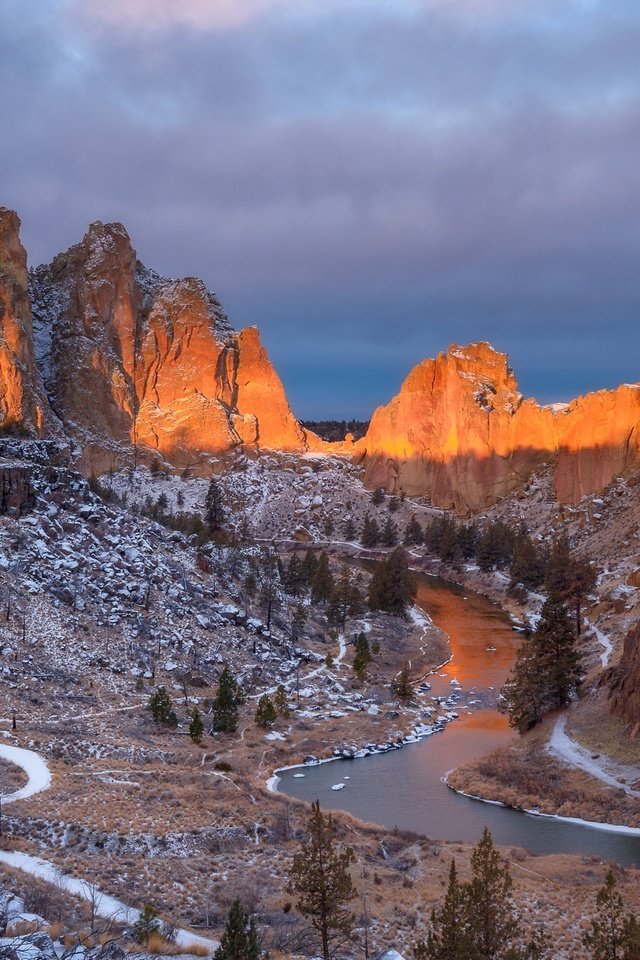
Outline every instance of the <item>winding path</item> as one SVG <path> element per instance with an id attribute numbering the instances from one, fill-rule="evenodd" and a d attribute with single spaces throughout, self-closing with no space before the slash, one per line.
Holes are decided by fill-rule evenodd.
<path id="1" fill-rule="evenodd" d="M 609 758 L 595 757 L 585 748 L 572 739 L 566 730 L 567 715 L 563 715 L 558 718 L 552 732 L 547 748 L 549 752 L 559 760 L 584 771 L 605 784 L 622 790 L 629 796 L 640 799 L 640 791 L 630 787 L 626 781 L 640 779 L 640 768 L 636 768 L 619 763 Z"/>
<path id="2" fill-rule="evenodd" d="M 134 924 L 141 914 L 139 910 L 128 906 L 116 898 L 102 892 L 90 882 L 61 873 L 55 865 L 48 861 L 22 852 L 0 850 L 0 862 L 57 886 L 70 894 L 95 903 L 97 915 L 126 924 Z M 45 760 L 33 751 L 5 744 L 0 744 L 0 757 L 22 768 L 28 777 L 27 785 L 1 799 L 4 804 L 26 799 L 49 788 L 51 781 L 51 773 Z M 175 943 L 181 947 L 197 946 L 213 953 L 219 945 L 217 941 L 200 936 L 185 929 L 176 929 Z"/>

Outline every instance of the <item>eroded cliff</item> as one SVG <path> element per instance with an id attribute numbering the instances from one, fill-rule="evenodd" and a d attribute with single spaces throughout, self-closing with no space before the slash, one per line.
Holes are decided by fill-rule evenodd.
<path id="1" fill-rule="evenodd" d="M 460 347 L 454 345 L 434 359 L 425 360 L 411 371 L 397 396 L 374 412 L 367 435 L 356 445 L 364 459 L 366 484 L 416 495 L 429 495 L 434 505 L 474 513 L 516 489 L 543 463 L 554 462 L 556 493 L 561 502 L 576 502 L 584 495 L 596 492 L 639 461 L 640 385 L 624 385 L 615 390 L 594 392 L 569 404 L 539 405 L 535 400 L 522 398 L 506 355 L 496 351 L 487 342 Z"/>

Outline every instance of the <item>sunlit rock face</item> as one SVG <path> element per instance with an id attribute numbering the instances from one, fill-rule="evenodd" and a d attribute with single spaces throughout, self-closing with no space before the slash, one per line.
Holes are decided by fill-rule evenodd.
<path id="1" fill-rule="evenodd" d="M 75 443 L 77 455 L 87 471 L 98 473 L 157 453 L 174 466 L 198 468 L 214 456 L 240 446 L 306 451 L 306 436 L 291 413 L 283 388 L 254 329 L 234 333 L 218 300 L 198 279 L 166 280 L 139 263 L 123 225 L 94 223 L 81 242 L 32 273 L 31 289 L 38 346 L 38 358 L 53 405 Z"/>
<path id="2" fill-rule="evenodd" d="M 0 429 L 4 431 L 15 430 L 37 436 L 57 432 L 58 427 L 44 392 L 34 353 L 31 306 L 29 301 L 27 277 L 27 256 L 19 238 L 20 220 L 15 212 L 0 207 Z"/>
<path id="3" fill-rule="evenodd" d="M 554 462 L 557 497 L 563 502 L 576 502 L 583 495 L 599 491 L 616 476 L 638 461 L 638 431 L 640 423 L 640 389 L 633 385 L 587 395 L 568 405 L 539 406 L 533 399 L 523 400 L 505 354 L 498 353 L 486 342 L 460 347 L 453 345 L 446 352 L 415 367 L 389 404 L 375 410 L 368 432 L 356 448 L 364 458 L 366 482 L 370 487 L 383 486 L 390 490 L 403 490 L 409 495 L 429 495 L 435 505 L 475 513 L 523 484 L 535 469 L 548 461 Z"/>

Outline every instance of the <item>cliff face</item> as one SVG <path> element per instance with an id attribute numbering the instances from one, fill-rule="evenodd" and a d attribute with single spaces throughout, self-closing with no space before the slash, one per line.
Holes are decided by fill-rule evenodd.
<path id="1" fill-rule="evenodd" d="M 306 436 L 291 413 L 282 386 L 254 329 L 234 334 L 217 299 L 197 279 L 167 280 L 139 264 L 123 225 L 94 223 L 80 243 L 33 272 L 31 285 L 39 363 L 54 407 L 76 445 L 78 457 L 87 471 L 97 473 L 158 452 L 174 466 L 194 466 L 240 445 L 306 451 Z"/>
<path id="2" fill-rule="evenodd" d="M 517 488 L 544 462 L 554 461 L 557 496 L 561 502 L 576 502 L 581 496 L 599 491 L 615 477 L 639 461 L 640 386 L 632 385 L 590 394 L 568 405 L 539 406 L 533 399 L 523 400 L 506 357 L 484 342 L 461 348 L 454 345 L 434 360 L 425 360 L 408 375 L 398 395 L 386 406 L 375 410 L 368 432 L 356 447 L 364 458 L 367 485 L 404 490 L 408 495 L 429 495 L 435 505 L 464 511 L 477 511 Z"/>
<path id="3" fill-rule="evenodd" d="M 640 622 L 628 634 L 625 639 L 623 654 L 619 664 L 611 669 L 605 678 L 610 687 L 612 699 L 611 709 L 613 715 L 617 716 L 629 725 L 629 734 L 635 738 L 640 734 Z"/>
<path id="4" fill-rule="evenodd" d="M 27 256 L 19 238 L 20 220 L 15 212 L 0 207 L 0 429 L 4 432 L 15 430 L 37 436 L 56 432 L 58 428 L 46 397 L 34 355 L 32 316 L 28 293 L 27 270 Z"/>

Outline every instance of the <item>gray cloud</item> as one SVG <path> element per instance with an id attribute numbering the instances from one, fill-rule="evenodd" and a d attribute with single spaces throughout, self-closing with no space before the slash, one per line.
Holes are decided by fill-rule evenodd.
<path id="1" fill-rule="evenodd" d="M 640 78 L 640 12 L 630 4 L 579 3 L 492 5 L 481 19 L 471 4 L 456 18 L 435 2 L 414 5 L 334 8 L 314 18 L 274 14 L 220 31 L 200 22 L 147 31 L 120 23 L 82 22 L 64 5 L 7 1 L 0 16 L 0 66 L 2 130 L 2 201 L 19 209 L 31 258 L 39 262 L 78 239 L 92 218 L 124 221 L 144 261 L 168 274 L 200 274 L 219 293 L 236 324 L 257 322 L 301 414 L 365 414 L 393 393 L 412 364 L 455 340 L 488 338 L 511 353 L 525 388 L 545 399 L 637 377 L 637 254 L 640 229 Z"/>

